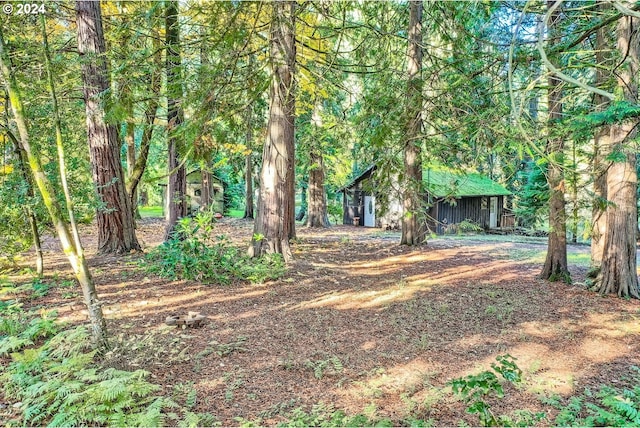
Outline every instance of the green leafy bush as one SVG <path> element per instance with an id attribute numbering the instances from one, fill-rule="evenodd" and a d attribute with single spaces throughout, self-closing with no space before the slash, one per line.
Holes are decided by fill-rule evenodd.
<path id="1" fill-rule="evenodd" d="M 521 382 L 522 371 L 515 363 L 515 358 L 507 354 L 496 358 L 499 364 L 491 363 L 492 370 L 487 370 L 477 374 L 451 380 L 449 383 L 454 393 L 461 397 L 468 405 L 466 412 L 478 415 L 479 421 L 482 426 L 529 426 L 545 418 L 545 413 L 534 413 L 524 410 L 516 410 L 515 419 L 507 415 L 495 416 L 487 399 L 492 395 L 499 399 L 504 398 L 504 387 L 497 374 L 510 383 L 517 384 Z"/>
<path id="2" fill-rule="evenodd" d="M 37 214 L 43 214 L 35 209 L 40 207 L 39 199 L 28 195 L 28 186 L 20 172 L 16 169 L 4 177 L 1 173 L 2 180 L 0 184 L 0 198 L 3 202 L 0 206 L 0 268 L 16 268 L 21 253 L 27 251 L 34 241 L 31 233 L 24 233 L 31 230 L 26 213 L 25 206 L 35 210 Z M 44 228 L 43 215 L 38 216 L 40 228 Z"/>
<path id="3" fill-rule="evenodd" d="M 206 283 L 229 284 L 235 279 L 246 280 L 258 283 L 272 279 L 276 279 L 283 275 L 285 271 L 284 261 L 280 255 L 274 254 L 258 258 L 251 258 L 247 256 L 245 251 L 233 246 L 224 235 L 214 236 L 214 220 L 210 212 L 200 213 L 194 218 L 183 218 L 178 222 L 173 238 L 151 251 L 146 258 L 143 266 L 147 271 L 172 280 L 183 279 L 200 281 Z"/>
<path id="4" fill-rule="evenodd" d="M 482 227 L 473 221 L 469 219 L 464 220 L 458 224 L 457 232 L 458 234 L 465 233 L 477 233 L 485 231 Z"/>

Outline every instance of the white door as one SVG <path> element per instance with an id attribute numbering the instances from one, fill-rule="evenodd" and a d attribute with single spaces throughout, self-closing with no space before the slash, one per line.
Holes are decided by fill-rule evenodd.
<path id="1" fill-rule="evenodd" d="M 490 197 L 490 210 L 489 227 L 492 228 L 497 228 L 497 224 L 498 198 L 494 197 Z"/>
<path id="2" fill-rule="evenodd" d="M 371 196 L 364 196 L 364 227 L 375 227 L 375 197 Z"/>

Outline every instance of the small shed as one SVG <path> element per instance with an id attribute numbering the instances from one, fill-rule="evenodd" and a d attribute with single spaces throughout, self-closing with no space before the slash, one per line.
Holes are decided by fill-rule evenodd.
<path id="1" fill-rule="evenodd" d="M 224 212 L 224 186 L 222 180 L 210 173 L 205 173 L 200 169 L 196 169 L 186 174 L 187 186 L 186 192 L 187 200 L 187 210 L 189 214 L 198 212 L 206 202 L 202 200 L 206 198 L 206 189 L 209 189 L 210 200 L 209 205 L 212 211 L 222 213 Z M 168 211 L 167 184 L 160 184 L 162 191 L 162 204 L 165 215 Z"/>
<path id="2" fill-rule="evenodd" d="M 506 188 L 485 176 L 475 173 L 466 174 L 442 167 L 431 167 L 423 171 L 423 179 L 428 218 L 427 223 L 430 230 L 441 235 L 447 228 L 465 221 L 470 221 L 487 230 L 503 227 L 508 214 L 504 208 L 505 197 L 512 194 Z M 377 167 L 373 164 L 343 189 L 343 224 L 371 227 L 399 227 L 402 213 L 402 204 L 399 195 L 383 195 L 376 191 L 374 172 Z M 385 203 L 376 203 L 376 199 Z"/>

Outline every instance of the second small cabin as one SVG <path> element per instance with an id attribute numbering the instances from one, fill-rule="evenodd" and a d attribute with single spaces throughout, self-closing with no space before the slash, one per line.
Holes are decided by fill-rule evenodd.
<path id="1" fill-rule="evenodd" d="M 513 217 L 505 207 L 505 198 L 512 194 L 505 187 L 483 175 L 475 173 L 466 174 L 441 167 L 434 167 L 423 170 L 423 180 L 425 204 L 427 208 L 427 224 L 431 232 L 442 234 L 455 225 L 466 221 L 471 222 L 486 230 L 513 227 Z M 381 194 L 376 187 L 376 182 L 381 179 L 376 176 L 376 165 L 368 168 L 348 185 L 341 189 L 343 193 L 343 224 L 373 227 L 397 228 L 401 225 L 402 207 L 400 195 Z"/>
<path id="2" fill-rule="evenodd" d="M 224 186 L 222 181 L 214 175 L 205 173 L 201 169 L 197 169 L 190 172 L 186 175 L 187 183 L 186 187 L 187 209 L 188 214 L 192 214 L 196 213 L 205 207 L 209 207 L 214 212 L 224 213 Z M 162 192 L 162 204 L 165 216 L 168 212 L 167 184 L 161 184 Z"/>

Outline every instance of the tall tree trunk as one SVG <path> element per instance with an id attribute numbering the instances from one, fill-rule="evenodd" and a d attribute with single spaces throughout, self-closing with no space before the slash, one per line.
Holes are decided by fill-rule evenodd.
<path id="1" fill-rule="evenodd" d="M 171 237 L 178 220 L 187 215 L 186 186 L 186 168 L 179 158 L 180 139 L 178 127 L 183 123 L 183 111 L 181 105 L 183 95 L 182 90 L 182 78 L 179 39 L 178 4 L 176 0 L 167 1 L 165 22 L 166 28 L 166 60 L 167 86 L 167 123 L 169 183 L 167 193 L 169 213 L 165 236 L 165 241 Z"/>
<path id="2" fill-rule="evenodd" d="M 609 125 L 604 125 L 595 132 L 593 144 L 593 162 L 592 166 L 593 186 L 591 246 L 591 267 L 589 276 L 596 277 L 600 270 L 604 253 L 604 237 L 606 233 L 606 212 L 607 190 L 606 182 L 607 164 L 602 148 L 609 147 L 610 129 Z M 596 81 L 596 86 L 600 87 L 607 81 L 608 74 L 602 65 L 606 62 L 605 50 L 607 45 L 606 38 L 608 28 L 603 27 L 597 30 L 595 52 L 596 62 L 599 66 L 595 69 Z M 599 94 L 595 94 L 594 99 L 595 111 L 603 111 L 609 106 L 609 99 Z"/>
<path id="3" fill-rule="evenodd" d="M 296 221 L 302 221 L 307 215 L 308 202 L 307 195 L 308 183 L 305 183 L 303 179 L 300 186 L 300 199 L 301 197 L 300 209 L 297 214 L 295 218 Z"/>
<path id="4" fill-rule="evenodd" d="M 305 223 L 308 227 L 317 228 L 325 227 L 329 226 L 325 187 L 325 172 L 323 152 L 320 129 L 322 128 L 322 121 L 321 114 L 322 106 L 319 100 L 316 103 L 311 120 L 313 129 L 312 136 L 313 139 L 308 149 L 309 161 L 307 186 L 304 195 L 308 195 L 306 202 L 307 219 Z"/>
<path id="5" fill-rule="evenodd" d="M 408 116 L 406 128 L 406 139 L 404 145 L 404 178 L 401 186 L 404 212 L 402 218 L 402 226 L 401 245 L 416 245 L 422 243 L 425 237 L 425 231 L 422 225 L 420 211 L 421 207 L 422 185 L 421 135 L 422 131 L 422 91 L 423 85 L 421 73 L 422 69 L 422 20 L 423 4 L 422 0 L 412 0 L 409 4 L 409 27 L 408 31 L 409 37 L 407 55 L 408 62 L 407 67 L 407 105 L 406 109 Z"/>
<path id="6" fill-rule="evenodd" d="M 295 235 L 295 217 L 294 172 L 295 160 L 294 141 L 295 90 L 294 85 L 294 72 L 296 51 L 295 42 L 295 1 L 279 1 L 271 3 L 273 11 L 270 35 L 270 59 L 272 70 L 272 79 L 270 93 L 269 118 L 267 129 L 267 138 L 263 150 L 258 213 L 254 225 L 254 233 L 249 252 L 250 256 L 259 256 L 268 253 L 280 253 L 288 261 L 293 258 L 288 240 Z"/>
<path id="7" fill-rule="evenodd" d="M 609 147 L 605 150 L 616 158 L 609 166 L 606 177 L 608 202 L 606 210 L 607 225 L 604 240 L 604 250 L 600 273 L 597 277 L 593 288 L 600 293 L 614 293 L 621 297 L 640 298 L 636 266 L 638 222 L 637 217 L 637 179 L 635 146 L 632 142 L 636 135 L 637 119 L 611 125 Z M 638 33 L 640 19 L 624 15 L 618 22 L 617 31 L 617 48 L 624 61 L 618 68 L 617 80 L 618 90 L 623 93 L 626 101 L 634 104 L 638 104 L 638 73 L 640 69 L 640 39 Z"/>
<path id="8" fill-rule="evenodd" d="M 577 151 L 575 138 L 572 141 L 572 164 L 570 173 L 571 175 L 570 187 L 571 195 L 571 218 L 572 218 L 570 230 L 571 236 L 571 242 L 575 244 L 577 243 L 579 216 L 578 186 L 579 175 L 577 170 L 578 166 L 577 161 Z"/>
<path id="9" fill-rule="evenodd" d="M 205 157 L 204 166 L 201 170 L 201 184 L 200 209 L 209 210 L 213 202 L 212 185 L 212 163 L 209 158 L 211 157 L 207 154 Z M 207 54 L 208 52 L 207 40 L 208 40 L 206 27 L 201 27 L 201 33 L 202 41 L 200 45 L 200 61 L 199 82 L 203 87 L 207 81 L 205 71 L 209 66 L 210 62 Z"/>
<path id="10" fill-rule="evenodd" d="M 212 175 L 207 168 L 209 168 L 208 164 L 206 167 L 201 170 L 201 188 L 200 205 L 201 209 L 209 209 L 212 203 L 212 196 L 211 192 L 212 188 Z"/>
<path id="11" fill-rule="evenodd" d="M 254 219 L 254 199 L 253 178 L 253 174 L 252 155 L 250 151 L 246 156 L 245 161 L 245 208 L 243 218 L 248 219 Z"/>
<path id="12" fill-rule="evenodd" d="M 64 220 L 61 209 L 55 196 L 53 186 L 44 172 L 40 158 L 35 154 L 30 144 L 27 123 L 20 93 L 14 76 L 10 68 L 9 54 L 6 50 L 1 25 L 0 27 L 0 68 L 6 87 L 15 121 L 19 132 L 21 148 L 26 154 L 33 177 L 42 197 L 61 244 L 63 250 L 68 259 L 76 277 L 80 284 L 88 310 L 92 331 L 92 337 L 95 346 L 105 349 L 108 348 L 106 325 L 97 292 L 87 264 L 81 249 L 77 248 L 68 229 L 68 225 Z"/>
<path id="13" fill-rule="evenodd" d="M 555 136 L 553 131 L 562 119 L 562 81 L 554 75 L 550 75 L 548 79 L 549 88 L 548 93 L 549 114 L 548 123 L 548 130 L 549 136 L 547 142 L 546 153 L 549 160 L 547 179 L 550 193 L 549 204 L 549 233 L 546 259 L 540 277 L 552 281 L 563 281 L 569 283 L 571 280 L 567 260 L 565 192 L 565 185 L 563 173 L 564 157 L 564 142 L 562 137 Z M 556 10 L 550 15 L 548 30 L 549 38 L 553 40 L 558 34 L 558 28 L 561 14 Z M 555 0 L 549 0 L 546 5 L 550 8 L 555 4 Z"/>
<path id="14" fill-rule="evenodd" d="M 36 258 L 36 272 L 39 277 L 43 276 L 44 266 L 43 253 L 42 248 L 37 220 L 34 212 L 30 205 L 25 205 L 23 208 L 25 214 L 28 219 L 29 224 L 34 246 L 34 250 Z M 17 138 L 14 142 L 14 149 L 19 167 L 24 180 L 28 187 L 27 190 L 27 194 L 30 198 L 34 196 L 34 184 L 30 174 L 27 170 L 27 166 L 28 161 L 26 153 L 22 148 Z M 11 134 L 9 134 L 13 140 L 15 137 Z"/>
<path id="15" fill-rule="evenodd" d="M 245 158 L 245 170 L 244 174 L 245 178 L 245 208 L 243 218 L 248 219 L 254 219 L 254 204 L 253 171 L 252 148 L 253 150 L 253 122 L 252 118 L 253 114 L 253 109 L 250 103 L 247 108 L 246 133 L 246 138 L 247 154 Z"/>
<path id="16" fill-rule="evenodd" d="M 105 123 L 105 110 L 101 98 L 110 90 L 105 53 L 105 45 L 99 1 L 79 0 L 76 3 L 76 16 L 78 36 L 78 47 L 82 64 L 82 73 L 86 111 L 86 120 L 91 162 L 93 169 L 93 178 L 102 206 L 97 209 L 98 243 L 98 252 L 121 254 L 141 250 L 135 234 L 135 227 L 128 196 L 125 189 L 124 175 L 121 163 L 120 149 L 115 126 Z"/>
<path id="17" fill-rule="evenodd" d="M 308 227 L 316 228 L 320 228 L 329 226 L 328 221 L 326 195 L 324 183 L 325 181 L 324 160 L 322 150 L 318 144 L 311 148 L 309 153 L 310 161 L 308 188 L 308 202 L 307 219 L 306 223 Z"/>
<path id="18" fill-rule="evenodd" d="M 127 163 L 127 183 L 130 182 L 135 171 L 136 156 L 135 139 L 135 125 L 133 121 L 133 109 L 130 110 L 130 118 L 131 120 L 126 123 L 126 128 L 125 139 Z M 141 217 L 138 211 L 138 197 L 137 186 L 132 188 L 132 192 L 128 192 L 132 214 L 133 220 L 141 218 Z"/>
<path id="19" fill-rule="evenodd" d="M 133 93 L 130 78 L 126 73 L 118 73 L 111 77 L 116 81 L 117 95 L 119 101 L 126 113 L 123 123 L 116 128 L 119 134 L 123 126 L 124 129 L 122 141 L 126 150 L 126 178 L 125 187 L 130 181 L 135 168 L 136 158 L 135 135 L 134 102 L 133 101 Z M 137 187 L 130 190 L 126 189 L 130 199 L 130 205 L 134 221 L 140 217 L 137 208 Z M 122 31 L 121 38 L 117 41 L 123 46 L 128 46 L 130 39 L 130 33 L 127 31 Z M 119 12 L 123 14 L 123 23 L 125 27 L 130 25 L 128 16 L 119 7 Z"/>

